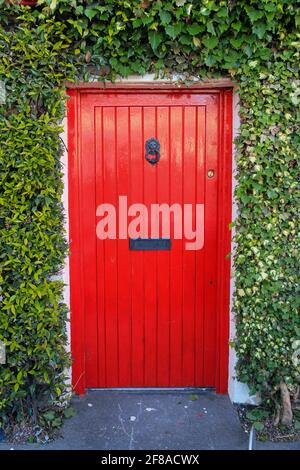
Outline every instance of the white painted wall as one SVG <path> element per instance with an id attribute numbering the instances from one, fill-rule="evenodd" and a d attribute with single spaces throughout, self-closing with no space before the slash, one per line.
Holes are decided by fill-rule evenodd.
<path id="1" fill-rule="evenodd" d="M 232 402 L 257 404 L 259 400 L 257 396 L 250 396 L 248 386 L 238 381 L 235 376 L 235 367 L 237 360 L 235 350 L 231 347 L 229 353 L 229 375 L 228 390 L 229 396 Z M 65 145 L 64 153 L 62 157 L 64 190 L 63 195 L 63 201 L 65 216 L 65 227 L 67 239 L 69 240 L 69 223 L 68 200 L 68 161 L 67 118 L 63 120 L 64 131 L 60 136 Z M 232 341 L 235 337 L 235 320 L 233 310 L 233 296 L 235 283 L 234 268 L 233 263 L 235 248 L 234 244 L 232 245 L 231 268 L 230 295 L 230 338 Z M 240 125 L 239 112 L 239 99 L 238 92 L 235 88 L 233 96 L 233 139 L 238 135 Z M 70 307 L 70 290 L 69 267 L 69 257 L 67 257 L 65 263 L 63 271 L 64 291 L 64 302 Z M 153 74 L 148 74 L 142 77 L 138 76 L 132 76 L 127 79 L 120 79 L 119 82 L 146 82 L 157 81 Z M 233 177 L 232 181 L 233 195 L 236 184 L 236 180 L 235 176 L 236 172 L 236 150 L 233 142 Z M 232 211 L 234 221 L 237 216 L 238 210 L 233 196 L 233 206 Z M 70 352 L 70 322 L 67 323 L 67 330 L 69 339 L 67 348 Z M 212 80 L 213 85 L 217 87 L 217 80 Z M 71 380 L 71 369 L 69 375 Z M 207 80 L 206 85 L 210 82 Z M 175 76 L 172 80 L 176 80 Z"/>
<path id="2" fill-rule="evenodd" d="M 64 144 L 64 149 L 62 157 L 63 173 L 63 182 L 64 188 L 62 198 L 64 210 L 64 215 L 65 219 L 64 224 L 66 236 L 67 240 L 69 240 L 69 217 L 68 194 L 68 140 L 67 136 L 68 128 L 68 122 L 67 117 L 65 117 L 62 124 L 64 129 L 63 133 L 60 136 Z M 67 256 L 65 260 L 64 269 L 63 267 L 62 277 L 64 284 L 63 299 L 66 305 L 70 308 L 70 287 L 69 264 L 69 256 Z M 68 315 L 67 330 L 68 340 L 67 349 L 70 353 L 70 311 Z M 69 373 L 71 379 L 71 369 Z"/>

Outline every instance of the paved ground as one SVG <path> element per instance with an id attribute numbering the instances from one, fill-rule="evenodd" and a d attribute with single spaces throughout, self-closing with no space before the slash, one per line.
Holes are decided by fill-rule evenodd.
<path id="1" fill-rule="evenodd" d="M 227 449 L 246 450 L 248 446 L 248 435 L 244 433 L 239 423 L 237 415 L 227 396 L 217 395 L 210 391 L 193 392 L 189 391 L 167 391 L 89 391 L 85 397 L 74 398 L 73 405 L 77 412 L 76 416 L 66 421 L 62 430 L 62 437 L 46 445 L 36 445 L 14 446 L 4 443 L 0 443 L 0 450 L 9 449 L 61 449 L 114 450 L 118 449 L 149 450 L 178 450 Z M 262 443 L 257 445 L 257 449 L 300 449 L 300 442 L 284 444 Z"/>

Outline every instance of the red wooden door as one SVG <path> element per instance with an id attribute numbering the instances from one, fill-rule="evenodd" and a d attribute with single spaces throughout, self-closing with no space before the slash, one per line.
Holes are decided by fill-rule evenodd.
<path id="1" fill-rule="evenodd" d="M 220 199 L 222 181 L 219 174 L 225 161 L 224 155 L 230 155 L 230 92 L 162 91 L 81 91 L 71 91 L 69 115 L 70 173 L 71 277 L 72 348 L 74 357 L 73 383 L 77 392 L 89 387 L 192 387 L 199 386 L 225 388 L 227 365 L 220 373 L 221 349 L 226 356 L 228 321 L 221 318 L 219 293 L 228 279 L 228 272 L 220 279 L 220 245 L 224 264 L 228 235 L 220 242 L 220 217 L 226 212 L 226 225 L 231 221 L 225 194 Z M 186 250 L 186 238 L 176 239 L 171 228 L 171 250 L 130 251 L 128 238 L 119 238 L 119 196 L 126 196 L 128 206 L 136 203 L 143 204 L 151 212 L 151 204 L 191 204 L 194 223 L 196 204 L 204 204 L 204 246 L 197 250 Z M 116 207 L 116 221 L 117 239 L 100 240 L 95 234 L 99 218 L 96 214 L 97 207 L 104 203 Z M 160 143 L 161 159 L 155 166 L 145 160 L 145 141 L 154 136 Z M 225 382 L 220 387 L 220 375 Z M 149 217 L 149 235 L 151 230 Z"/>

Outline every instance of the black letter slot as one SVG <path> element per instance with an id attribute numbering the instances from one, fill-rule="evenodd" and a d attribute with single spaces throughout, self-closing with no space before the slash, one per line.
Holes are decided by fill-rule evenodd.
<path id="1" fill-rule="evenodd" d="M 129 241 L 129 249 L 132 250 L 170 250 L 171 248 L 171 241 L 170 239 L 162 238 L 142 238 L 134 239 L 130 238 Z"/>

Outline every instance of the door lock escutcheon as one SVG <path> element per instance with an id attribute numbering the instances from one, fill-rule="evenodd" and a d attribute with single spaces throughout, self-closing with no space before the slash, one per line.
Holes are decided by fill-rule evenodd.
<path id="1" fill-rule="evenodd" d="M 208 170 L 207 174 L 208 178 L 213 178 L 215 174 L 215 171 L 211 169 L 212 170 Z"/>

